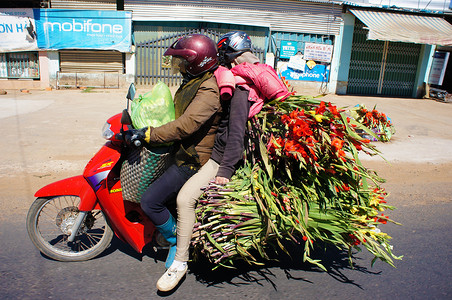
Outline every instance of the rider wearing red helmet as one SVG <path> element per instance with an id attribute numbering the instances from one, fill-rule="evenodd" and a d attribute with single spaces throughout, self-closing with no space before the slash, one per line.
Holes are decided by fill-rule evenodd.
<path id="1" fill-rule="evenodd" d="M 152 183 L 142 195 L 141 207 L 171 245 L 165 265 L 168 270 L 157 284 L 158 289 L 164 291 L 172 288 L 171 278 L 179 277 L 178 282 L 188 269 L 186 263 L 177 269 L 171 268 L 176 251 L 176 221 L 166 206 L 169 200 L 179 197 L 190 197 L 185 193 L 178 193 L 187 180 L 197 172 L 209 159 L 213 148 L 215 134 L 220 120 L 221 107 L 217 82 L 213 74 L 218 65 L 218 58 L 215 42 L 205 35 L 197 34 L 193 34 L 182 37 L 172 44 L 164 54 L 173 57 L 172 65 L 183 75 L 183 82 L 175 94 L 174 99 L 176 118 L 175 120 L 159 127 L 149 127 L 133 131 L 148 143 L 155 144 L 174 142 L 175 147 L 175 163 L 166 170 L 162 176 Z M 202 187 L 196 187 L 197 191 Z"/>
<path id="2" fill-rule="evenodd" d="M 187 75 L 194 76 L 198 76 L 201 74 L 214 69 L 218 66 L 218 57 L 215 42 L 206 36 L 199 34 L 194 34 L 192 35 L 181 38 L 175 42 L 168 48 L 164 54 L 166 56 L 173 56 L 173 58 L 180 58 L 175 61 L 183 60 L 181 67 L 185 69 Z"/>

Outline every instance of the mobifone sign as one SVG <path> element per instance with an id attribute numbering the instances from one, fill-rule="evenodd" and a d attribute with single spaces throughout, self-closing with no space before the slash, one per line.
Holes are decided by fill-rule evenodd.
<path id="1" fill-rule="evenodd" d="M 131 12 L 118 11 L 78 10 L 48 9 L 35 10 L 35 15 L 38 37 L 38 47 L 42 49 L 83 49 L 116 50 L 122 52 L 129 52 L 131 48 Z"/>

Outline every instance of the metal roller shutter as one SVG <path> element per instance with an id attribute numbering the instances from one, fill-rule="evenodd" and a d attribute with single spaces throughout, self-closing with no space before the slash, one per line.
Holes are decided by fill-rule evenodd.
<path id="1" fill-rule="evenodd" d="M 51 0 L 51 8 L 58 9 L 80 9 L 103 10 L 116 10 L 116 0 L 100 0 L 90 1 L 84 0 L 86 1 L 74 0 Z"/>
<path id="2" fill-rule="evenodd" d="M 85 73 L 96 72 L 119 72 L 120 75 L 124 72 L 123 53 L 112 51 L 60 51 L 60 71 L 65 72 L 81 72 Z"/>
<path id="3" fill-rule="evenodd" d="M 279 31 L 305 33 L 333 35 L 338 35 L 342 21 L 342 9 L 341 5 L 325 0 L 306 1 L 288 0 L 270 0 L 266 1 L 248 0 L 232 0 L 228 1 L 216 0 L 206 0 L 202 1 L 196 0 L 169 1 L 159 0 L 150 1 L 142 0 L 124 0 L 124 10 L 133 12 L 133 21 L 192 21 L 217 22 L 261 26 L 269 26 L 272 31 Z M 98 0 L 94 1 L 82 0 L 52 0 L 52 8 L 73 9 L 116 9 L 116 0 Z"/>
<path id="4" fill-rule="evenodd" d="M 211 0 L 199 1 L 191 0 L 177 1 L 176 6 L 174 2 L 166 1 L 152 1 L 152 5 L 149 1 L 141 0 L 125 0 L 125 10 L 133 11 L 133 21 L 140 21 L 164 20 L 179 21 L 186 21 L 191 20 L 215 22 L 222 21 L 228 23 L 253 25 L 254 24 L 266 24 L 270 25 L 272 31 L 280 31 L 297 32 L 335 35 L 339 34 L 340 26 L 342 22 L 341 15 L 342 11 L 341 6 L 328 1 L 310 1 L 278 0 L 261 1 L 249 0 L 235 0 L 229 1 Z"/>

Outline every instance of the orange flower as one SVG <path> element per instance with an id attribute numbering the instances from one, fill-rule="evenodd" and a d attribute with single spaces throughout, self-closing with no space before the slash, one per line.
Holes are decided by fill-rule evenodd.
<path id="1" fill-rule="evenodd" d="M 338 138 L 334 138 L 332 142 L 331 141 L 331 145 L 335 150 L 336 151 L 337 151 L 341 149 L 342 149 L 344 141 Z"/>

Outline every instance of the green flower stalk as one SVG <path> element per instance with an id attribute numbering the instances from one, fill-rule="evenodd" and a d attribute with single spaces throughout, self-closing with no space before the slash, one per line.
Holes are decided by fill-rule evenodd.
<path id="1" fill-rule="evenodd" d="M 234 262 L 240 259 L 252 264 L 261 264 L 270 258 L 268 250 L 285 252 L 290 255 L 283 245 L 287 240 L 304 245 L 303 261 L 313 264 L 325 270 L 320 260 L 313 259 L 310 255 L 315 243 L 327 243 L 349 251 L 363 247 L 375 256 L 374 262 L 379 259 L 394 266 L 393 260 L 402 258 L 393 254 L 389 242 L 391 238 L 379 228 L 382 223 L 394 222 L 381 212 L 395 208 L 386 203 L 387 193 L 379 185 L 385 181 L 375 173 L 363 166 L 358 157 L 359 150 L 370 155 L 380 155 L 376 147 L 356 133 L 357 121 L 345 116 L 345 110 L 313 98 L 291 96 L 283 102 L 275 101 L 266 104 L 261 112 L 249 121 L 244 164 L 226 186 L 210 184 L 200 198 L 196 213 L 198 222 L 195 226 L 192 243 L 195 249 L 195 260 L 200 254 L 205 256 L 217 266 L 234 267 Z"/>

